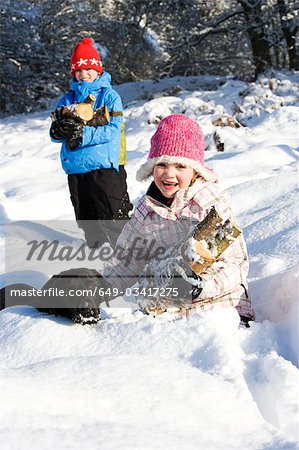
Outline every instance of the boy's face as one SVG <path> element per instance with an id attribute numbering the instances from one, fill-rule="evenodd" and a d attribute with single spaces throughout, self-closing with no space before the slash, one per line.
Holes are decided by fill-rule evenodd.
<path id="1" fill-rule="evenodd" d="M 97 78 L 98 74 L 98 73 L 96 70 L 92 69 L 83 69 L 75 71 L 75 78 L 77 81 L 92 82 Z"/>
<path id="2" fill-rule="evenodd" d="M 186 188 L 190 185 L 194 175 L 194 170 L 190 166 L 186 166 L 181 164 L 171 164 L 161 163 L 154 166 L 153 176 L 156 185 L 164 196 L 168 198 L 173 198 L 178 190 Z"/>

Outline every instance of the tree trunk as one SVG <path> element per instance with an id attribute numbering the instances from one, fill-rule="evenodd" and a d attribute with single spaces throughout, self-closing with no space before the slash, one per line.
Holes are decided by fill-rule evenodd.
<path id="1" fill-rule="evenodd" d="M 251 44 L 252 50 L 253 60 L 255 67 L 255 76 L 257 77 L 260 73 L 264 72 L 267 67 L 271 67 L 272 65 L 269 42 L 265 30 L 265 26 L 263 20 L 261 5 L 262 1 L 257 2 L 255 1 L 251 3 L 250 1 L 238 0 L 239 4 L 243 7 L 245 17 L 247 25 L 247 30 Z"/>
<path id="2" fill-rule="evenodd" d="M 283 34 L 287 44 L 287 50 L 289 58 L 289 65 L 291 69 L 299 70 L 299 58 L 296 52 L 296 32 L 298 31 L 298 27 L 290 20 L 286 20 L 287 15 L 288 11 L 284 0 L 277 0 L 279 14 L 281 22 L 281 26 Z"/>

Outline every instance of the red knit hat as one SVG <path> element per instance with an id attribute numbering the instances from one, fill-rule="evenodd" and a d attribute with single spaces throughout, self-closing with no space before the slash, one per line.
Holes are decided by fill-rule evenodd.
<path id="1" fill-rule="evenodd" d="M 154 166 L 162 162 L 169 164 L 173 164 L 180 163 L 191 167 L 202 177 L 206 180 L 213 182 L 217 181 L 217 175 L 211 170 L 204 166 L 204 150 L 205 146 L 203 133 L 197 122 L 182 114 L 174 114 L 163 119 L 160 123 L 155 133 L 151 139 L 151 147 L 148 159 L 140 168 L 137 172 L 136 178 L 139 182 L 145 180 L 151 176 Z"/>
<path id="2" fill-rule="evenodd" d="M 101 74 L 103 71 L 102 63 L 99 55 L 97 51 L 93 45 L 93 42 L 91 38 L 85 38 L 76 45 L 73 51 L 71 58 L 70 64 L 71 72 L 71 76 L 74 76 L 75 70 L 86 69 L 93 69 Z"/>

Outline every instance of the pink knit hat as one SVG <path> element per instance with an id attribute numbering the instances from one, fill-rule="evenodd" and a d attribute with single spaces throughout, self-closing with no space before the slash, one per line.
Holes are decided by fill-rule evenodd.
<path id="1" fill-rule="evenodd" d="M 204 150 L 205 144 L 201 128 L 195 121 L 182 114 L 174 114 L 163 119 L 160 123 L 155 133 L 151 139 L 151 147 L 148 159 L 137 171 L 136 178 L 139 181 L 143 181 L 150 177 L 153 171 L 155 165 L 162 162 L 170 164 L 180 163 L 191 167 L 202 177 L 206 180 L 213 182 L 217 181 L 217 175 L 211 170 L 204 166 Z"/>

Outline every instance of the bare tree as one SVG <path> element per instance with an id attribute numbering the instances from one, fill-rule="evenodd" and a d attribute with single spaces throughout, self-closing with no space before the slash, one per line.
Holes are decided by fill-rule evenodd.
<path id="1" fill-rule="evenodd" d="M 0 85 L 1 92 L 0 111 L 7 113 L 20 112 L 44 108 L 49 100 L 62 94 L 69 87 L 69 63 L 73 47 L 82 38 L 90 36 L 94 39 L 103 60 L 104 66 L 112 75 L 114 83 L 169 76 L 206 74 L 233 75 L 246 79 L 252 79 L 269 67 L 298 69 L 298 56 L 296 52 L 296 35 L 297 31 L 295 0 L 108 0 L 35 0 L 1 0 Z"/>
<path id="2" fill-rule="evenodd" d="M 297 53 L 296 44 L 296 35 L 298 32 L 298 23 L 296 23 L 296 19 L 298 15 L 298 7 L 296 10 L 294 2 L 288 2 L 288 6 L 284 0 L 277 0 L 278 9 L 281 22 L 281 27 L 287 46 L 287 50 L 289 58 L 289 64 L 291 69 L 299 70 L 299 58 Z M 292 10 L 290 3 L 292 3 Z"/>
<path id="3" fill-rule="evenodd" d="M 247 31 L 251 44 L 256 77 L 260 73 L 264 72 L 267 67 L 271 67 L 271 56 L 270 47 L 266 30 L 265 24 L 263 20 L 264 15 L 262 9 L 262 8 L 266 2 L 265 0 L 238 0 L 238 2 L 243 8 L 247 26 Z"/>

